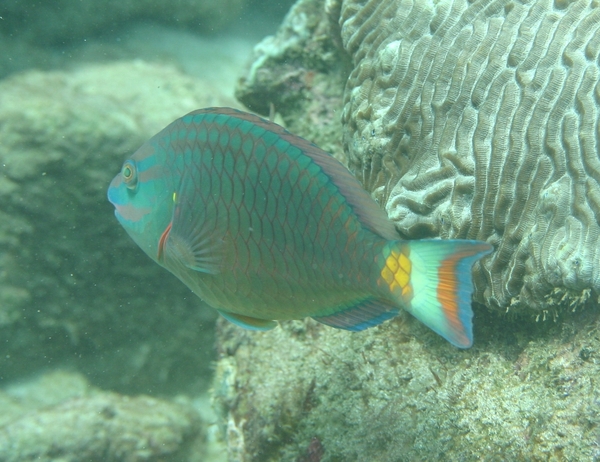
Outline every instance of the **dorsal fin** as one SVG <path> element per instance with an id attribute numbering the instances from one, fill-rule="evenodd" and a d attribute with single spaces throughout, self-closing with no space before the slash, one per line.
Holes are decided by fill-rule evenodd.
<path id="1" fill-rule="evenodd" d="M 363 225 L 376 234 L 388 240 L 397 240 L 399 236 L 392 222 L 355 177 L 350 172 L 347 168 L 331 155 L 314 144 L 303 138 L 291 133 L 279 125 L 252 114 L 229 108 L 207 108 L 191 112 L 188 116 L 199 114 L 219 114 L 251 122 L 267 131 L 275 134 L 299 149 L 316 163 L 331 180 L 346 200 Z"/>

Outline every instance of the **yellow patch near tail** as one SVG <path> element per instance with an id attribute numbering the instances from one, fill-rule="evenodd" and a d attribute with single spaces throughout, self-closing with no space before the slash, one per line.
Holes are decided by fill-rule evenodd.
<path id="1" fill-rule="evenodd" d="M 393 250 L 386 259 L 385 264 L 380 273 L 382 278 L 387 284 L 391 292 L 396 292 L 400 291 L 404 299 L 412 295 L 412 289 L 410 285 L 411 262 L 408 256 L 403 252 Z"/>

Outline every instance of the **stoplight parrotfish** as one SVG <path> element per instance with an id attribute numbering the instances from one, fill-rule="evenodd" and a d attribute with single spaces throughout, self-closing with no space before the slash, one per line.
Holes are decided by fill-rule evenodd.
<path id="1" fill-rule="evenodd" d="M 471 268 L 476 261 L 493 250 L 489 243 L 469 240 L 433 240 L 401 241 L 387 215 L 340 162 L 317 146 L 260 117 L 228 108 L 211 108 L 194 111 L 178 119 L 154 136 L 126 160 L 108 189 L 108 198 L 115 207 L 115 216 L 134 241 L 156 262 L 165 267 L 228 320 L 247 329 L 266 330 L 277 326 L 276 321 L 310 317 L 329 326 L 357 332 L 391 319 L 402 307 L 457 347 L 465 348 L 472 345 Z"/>

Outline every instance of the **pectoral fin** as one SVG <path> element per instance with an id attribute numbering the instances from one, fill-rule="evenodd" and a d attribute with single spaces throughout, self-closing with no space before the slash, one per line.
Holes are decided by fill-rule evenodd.
<path id="1" fill-rule="evenodd" d="M 222 270 L 225 263 L 225 252 L 224 231 L 218 228 L 215 220 L 209 218 L 216 216 L 211 207 L 198 205 L 190 175 L 185 175 L 182 179 L 178 192 L 173 194 L 173 200 L 174 204 L 172 220 L 163 232 L 159 241 L 158 252 L 158 261 L 167 267 L 167 262 L 172 262 L 176 266 L 180 265 L 196 271 L 212 274 L 217 274 Z"/>

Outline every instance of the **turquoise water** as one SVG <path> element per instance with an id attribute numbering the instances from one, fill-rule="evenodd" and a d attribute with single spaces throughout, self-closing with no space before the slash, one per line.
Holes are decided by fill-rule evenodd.
<path id="1" fill-rule="evenodd" d="M 600 12 L 594 2 L 484 0 L 464 1 L 301 0 L 286 19 L 292 1 L 112 0 L 0 0 L 0 461 L 189 461 L 272 462 L 600 460 L 600 323 L 595 272 L 594 248 L 578 243 L 597 237 L 598 218 L 584 208 L 596 200 L 599 115 Z M 488 240 L 497 250 L 475 270 L 474 343 L 470 349 L 458 350 L 404 312 L 380 326 L 356 334 L 327 327 L 310 320 L 287 321 L 269 332 L 249 332 L 224 321 L 179 281 L 144 255 L 117 222 L 105 191 L 125 158 L 170 122 L 193 110 L 213 105 L 257 111 L 322 147 L 344 163 L 393 219 L 403 238 L 452 237 Z M 558 219 L 556 245 L 543 246 L 542 225 Z M 547 123 L 524 127 L 525 113 L 549 117 Z M 538 185 L 537 178 L 564 165 L 565 171 Z M 571 45 L 540 48 L 544 42 L 563 37 Z M 495 40 L 512 27 L 521 32 L 509 41 Z M 522 212 L 525 219 L 512 229 L 509 222 Z M 544 131 L 559 119 L 559 134 Z M 568 194 L 586 199 L 569 206 Z M 518 154 L 540 152 L 522 163 Z M 489 153 L 503 162 L 485 162 Z M 437 40 L 446 31 L 453 40 Z M 568 102 L 552 108 L 555 99 Z M 561 82 L 573 83 L 559 92 Z"/>

